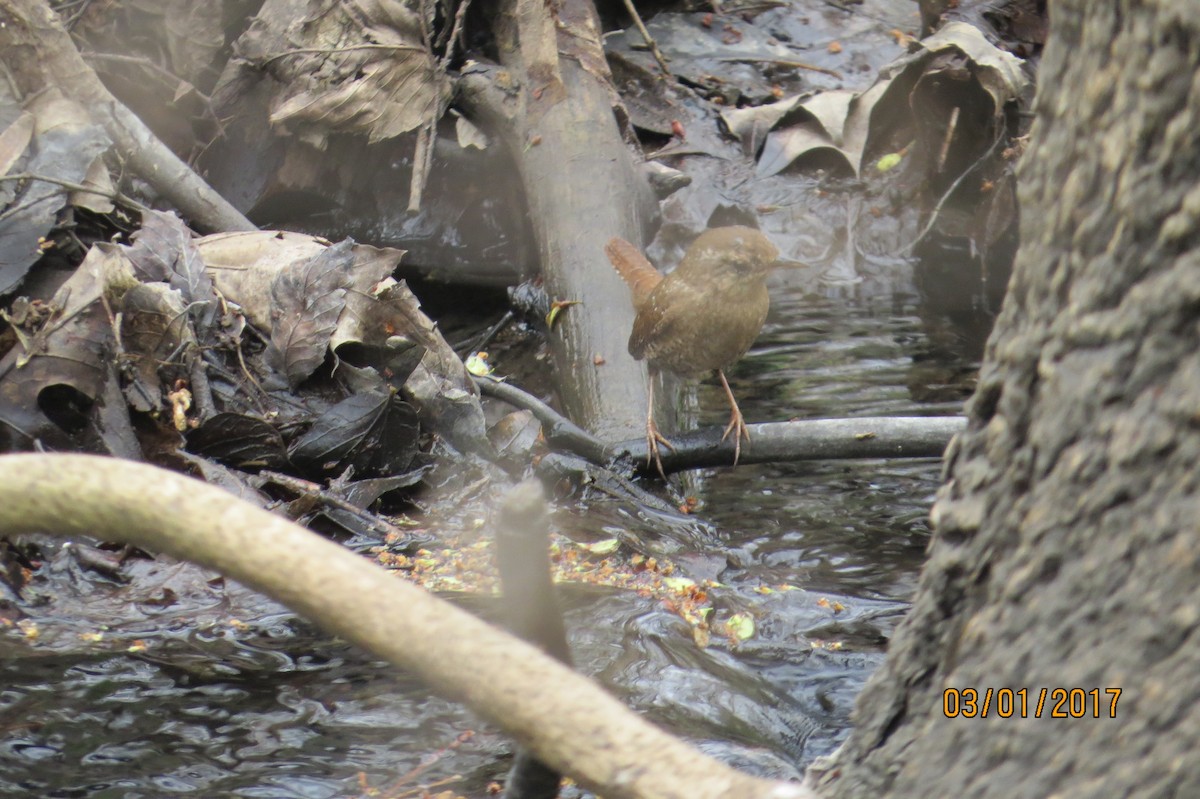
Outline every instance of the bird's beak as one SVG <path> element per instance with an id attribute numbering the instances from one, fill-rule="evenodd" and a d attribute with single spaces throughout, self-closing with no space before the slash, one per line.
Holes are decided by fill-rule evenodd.
<path id="1" fill-rule="evenodd" d="M 809 266 L 806 262 L 780 258 L 775 260 L 772 266 L 777 269 L 790 268 L 801 268 Z"/>

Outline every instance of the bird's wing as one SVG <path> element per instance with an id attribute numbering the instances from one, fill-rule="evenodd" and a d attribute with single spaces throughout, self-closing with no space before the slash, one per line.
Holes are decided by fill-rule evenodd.
<path id="1" fill-rule="evenodd" d="M 646 358 L 652 361 L 664 359 L 666 367 L 679 371 L 676 367 L 671 365 L 675 358 L 664 349 L 681 343 L 673 332 L 677 325 L 684 321 L 689 310 L 689 304 L 677 291 L 674 302 L 668 303 L 658 302 L 664 292 L 650 293 L 636 315 L 628 347 L 631 356 L 639 360 Z"/>

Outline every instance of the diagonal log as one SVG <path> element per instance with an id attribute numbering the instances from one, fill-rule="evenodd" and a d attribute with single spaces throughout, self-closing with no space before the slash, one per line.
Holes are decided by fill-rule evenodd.
<path id="1" fill-rule="evenodd" d="M 0 0 L 0 60 L 19 89 L 26 95 L 54 87 L 89 110 L 95 120 L 104 127 L 121 157 L 131 169 L 200 228 L 212 232 L 256 229 L 254 225 L 215 191 L 157 137 L 137 116 L 111 94 L 81 56 L 57 15 L 42 0 Z"/>

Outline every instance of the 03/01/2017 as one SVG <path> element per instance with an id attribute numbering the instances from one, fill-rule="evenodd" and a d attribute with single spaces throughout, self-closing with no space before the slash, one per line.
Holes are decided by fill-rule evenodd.
<path id="1" fill-rule="evenodd" d="M 1069 718 L 1073 719 L 1109 717 L 1114 719 L 1122 688 L 1091 689 L 1077 688 L 1042 688 L 1032 693 L 1028 689 L 990 688 L 981 690 L 972 688 L 948 688 L 943 691 L 943 714 L 949 718 L 986 718 L 990 715 L 1006 718 Z"/>

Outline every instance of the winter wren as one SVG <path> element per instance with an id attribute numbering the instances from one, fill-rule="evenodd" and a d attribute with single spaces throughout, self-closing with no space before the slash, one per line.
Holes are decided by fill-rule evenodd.
<path id="1" fill-rule="evenodd" d="M 647 361 L 651 371 L 647 419 L 648 460 L 663 474 L 659 446 L 672 447 L 659 432 L 653 418 L 653 389 L 655 372 L 663 369 L 687 378 L 716 371 L 730 404 L 731 414 L 722 439 L 734 434 L 734 465 L 740 456 L 741 439 L 749 440 L 749 433 L 724 373 L 747 352 L 762 328 L 770 304 L 765 279 L 777 264 L 778 250 L 761 232 L 741 225 L 707 230 L 690 246 L 676 269 L 663 277 L 634 245 L 617 237 L 610 240 L 605 250 L 614 267 L 631 288 L 636 316 L 627 349 L 635 359 Z"/>

